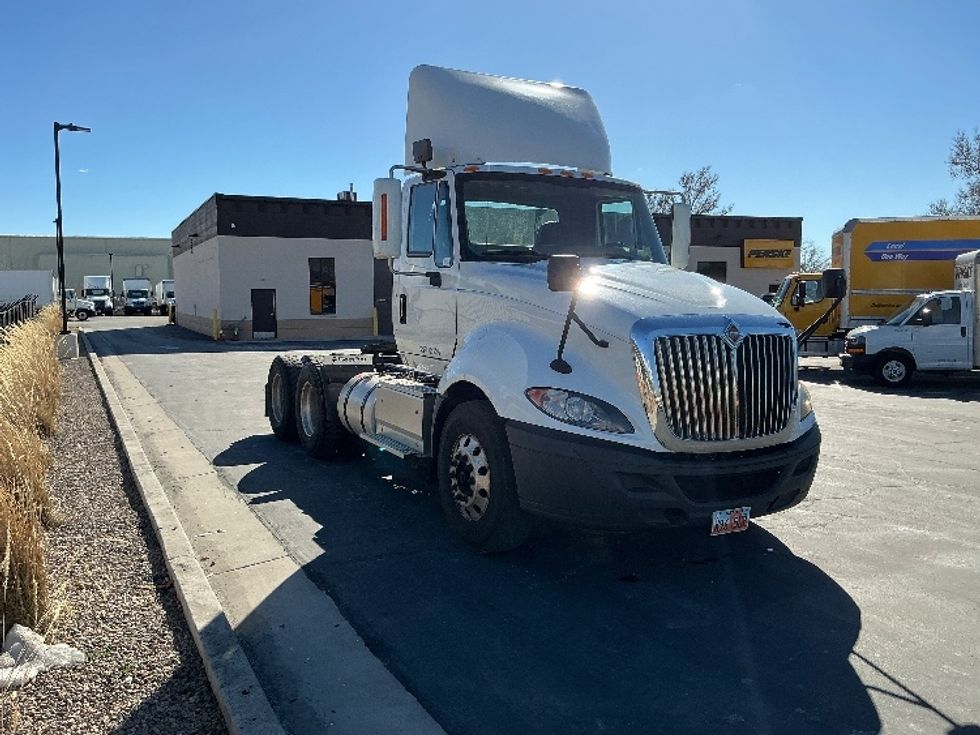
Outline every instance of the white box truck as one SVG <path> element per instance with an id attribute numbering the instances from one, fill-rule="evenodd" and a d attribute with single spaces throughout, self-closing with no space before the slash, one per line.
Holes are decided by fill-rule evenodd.
<path id="1" fill-rule="evenodd" d="M 170 279 L 163 279 L 154 286 L 152 305 L 159 315 L 168 315 L 169 307 L 175 304 L 175 295 L 174 280 Z"/>
<path id="2" fill-rule="evenodd" d="M 849 333 L 841 359 L 845 370 L 868 372 L 882 385 L 889 387 L 906 386 L 916 371 L 931 372 L 956 372 L 980 368 L 980 311 L 977 304 L 977 294 L 980 287 L 980 249 L 956 256 L 954 268 L 954 289 L 927 292 L 917 295 L 909 306 L 881 325 L 859 327 Z"/>
<path id="3" fill-rule="evenodd" d="M 113 303 L 112 280 L 110 275 L 87 275 L 83 277 L 82 297 L 93 302 L 98 313 L 110 316 L 113 314 Z"/>
<path id="4" fill-rule="evenodd" d="M 403 458 L 423 458 L 434 463 L 446 519 L 463 540 L 481 552 L 503 551 L 523 543 L 533 514 L 591 527 L 626 530 L 650 526 L 695 524 L 713 535 L 745 530 L 751 518 L 790 508 L 807 496 L 817 465 L 821 437 L 807 392 L 797 377 L 796 333 L 791 324 L 755 296 L 683 269 L 690 241 L 690 208 L 675 205 L 672 266 L 668 265 L 641 186 L 612 176 L 608 142 L 600 116 L 588 92 L 573 87 L 421 66 L 410 76 L 405 162 L 374 183 L 374 256 L 391 262 L 394 342 L 360 350 L 278 355 L 272 362 L 264 391 L 271 431 L 284 440 L 296 438 L 313 457 L 334 457 L 359 440 Z"/>
<path id="5" fill-rule="evenodd" d="M 123 279 L 122 283 L 124 302 L 124 315 L 131 315 L 137 313 L 149 316 L 152 312 L 152 307 L 150 293 L 151 283 L 149 279 L 141 277 Z"/>
<path id="6" fill-rule="evenodd" d="M 33 296 L 37 297 L 35 302 L 38 308 L 51 303 L 56 300 L 52 286 L 53 282 L 51 270 L 0 270 L 0 303 L 6 303 L 16 301 L 26 296 Z M 60 302 L 60 292 L 57 297 Z"/>

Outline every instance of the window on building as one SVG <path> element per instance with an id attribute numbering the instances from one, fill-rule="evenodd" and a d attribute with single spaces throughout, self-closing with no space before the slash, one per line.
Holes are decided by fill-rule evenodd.
<path id="1" fill-rule="evenodd" d="M 722 283 L 727 283 L 727 262 L 723 261 L 699 261 L 696 268 L 697 273 L 707 276 Z"/>
<path id="2" fill-rule="evenodd" d="M 335 258 L 309 258 L 310 289 L 309 293 L 310 307 L 310 314 L 336 314 L 336 306 Z"/>

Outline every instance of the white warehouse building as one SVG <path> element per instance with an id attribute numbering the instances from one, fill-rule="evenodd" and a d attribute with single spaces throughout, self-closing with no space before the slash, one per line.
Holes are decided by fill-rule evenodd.
<path id="1" fill-rule="evenodd" d="M 224 337 L 244 339 L 334 339 L 371 337 L 377 331 L 375 269 L 371 240 L 371 204 L 367 202 L 215 194 L 179 225 L 172 234 L 177 324 L 212 337 L 219 328 Z"/>

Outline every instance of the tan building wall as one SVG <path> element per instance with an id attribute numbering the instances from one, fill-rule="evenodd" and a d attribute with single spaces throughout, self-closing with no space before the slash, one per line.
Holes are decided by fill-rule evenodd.
<path id="1" fill-rule="evenodd" d="M 66 286 L 81 291 L 83 275 L 113 275 L 115 291 L 120 291 L 122 278 L 130 277 L 146 277 L 154 284 L 161 280 L 173 277 L 171 240 L 166 238 L 80 237 L 65 237 L 65 256 Z M 0 270 L 48 270 L 57 275 L 57 250 L 54 236 L 0 235 Z M 110 271 L 110 252 L 112 254 Z"/>
<path id="2" fill-rule="evenodd" d="M 237 326 L 240 339 L 252 339 L 252 289 L 275 289 L 276 295 L 277 338 L 281 340 L 363 338 L 373 335 L 373 255 L 370 241 L 314 238 L 240 237 L 220 235 L 180 253 L 174 260 L 175 289 L 179 324 L 204 334 L 212 334 L 212 312 L 217 310 L 220 323 L 228 330 Z M 336 287 L 336 314 L 310 314 L 310 285 L 309 258 L 334 258 Z"/>
<path id="3" fill-rule="evenodd" d="M 794 264 L 792 268 L 742 268 L 742 249 L 738 247 L 722 246 L 691 246 L 687 271 L 698 272 L 698 264 L 704 262 L 724 262 L 726 266 L 726 283 L 756 295 L 767 293 L 771 284 L 777 284 L 791 272 L 799 270 L 800 248 L 792 247 Z"/>

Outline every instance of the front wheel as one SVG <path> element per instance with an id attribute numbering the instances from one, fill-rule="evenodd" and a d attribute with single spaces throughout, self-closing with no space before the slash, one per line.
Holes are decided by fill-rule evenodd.
<path id="1" fill-rule="evenodd" d="M 901 387 L 909 383 L 914 372 L 914 366 L 911 360 L 904 355 L 892 353 L 884 355 L 875 363 L 873 374 L 875 379 L 880 385 L 891 388 Z"/>
<path id="2" fill-rule="evenodd" d="M 89 315 L 86 310 L 77 310 L 75 313 L 75 318 L 79 321 L 84 321 L 88 319 Z"/>
<path id="3" fill-rule="evenodd" d="M 528 537 L 531 527 L 530 518 L 520 509 L 515 478 L 505 431 L 499 418 L 487 402 L 472 401 L 461 404 L 452 410 L 442 429 L 438 453 L 437 468 L 442 506 L 450 527 L 468 544 L 482 553 L 506 551 L 520 546 Z"/>

